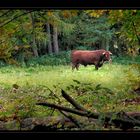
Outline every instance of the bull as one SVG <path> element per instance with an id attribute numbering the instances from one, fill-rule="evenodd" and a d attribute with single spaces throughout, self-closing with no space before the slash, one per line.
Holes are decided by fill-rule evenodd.
<path id="1" fill-rule="evenodd" d="M 109 61 L 111 63 L 112 61 L 110 57 L 111 54 L 113 54 L 109 51 L 107 51 L 103 49 L 99 50 L 91 50 L 93 51 L 85 50 L 72 50 L 71 54 L 72 70 L 74 70 L 76 68 L 78 71 L 79 67 L 80 64 L 85 66 L 90 65 L 95 65 L 95 69 L 98 70 L 99 67 L 103 66 L 103 65 L 105 61 Z"/>

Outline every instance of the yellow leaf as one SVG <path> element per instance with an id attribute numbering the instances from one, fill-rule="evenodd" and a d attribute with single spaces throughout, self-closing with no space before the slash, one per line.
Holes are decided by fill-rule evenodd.
<path id="1" fill-rule="evenodd" d="M 53 14 L 54 13 L 50 11 L 46 14 L 48 14 L 48 16 L 52 16 Z"/>

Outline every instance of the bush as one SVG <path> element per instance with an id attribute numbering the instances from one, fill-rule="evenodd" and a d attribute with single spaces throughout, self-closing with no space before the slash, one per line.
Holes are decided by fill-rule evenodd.
<path id="1" fill-rule="evenodd" d="M 27 66 L 31 66 L 44 65 L 49 65 L 51 66 L 56 65 L 54 66 L 59 65 L 68 65 L 70 62 L 70 51 L 64 52 L 65 51 L 61 52 L 60 53 L 56 55 L 57 54 L 51 54 L 42 56 L 38 58 L 34 58 L 30 60 L 27 62 Z"/>
<path id="2" fill-rule="evenodd" d="M 26 66 L 31 66 L 46 65 L 53 66 L 53 65 L 57 66 L 58 65 L 66 65 L 70 64 L 70 56 L 71 50 L 69 51 L 62 51 L 58 54 L 57 55 L 55 54 L 49 54 L 42 56 L 38 58 L 33 58 L 27 61 L 29 62 L 25 63 L 28 65 Z M 90 48 L 86 46 L 80 46 L 75 49 L 79 50 L 89 50 Z"/>
<path id="3" fill-rule="evenodd" d="M 91 50 L 91 48 L 87 46 L 80 46 L 75 49 L 79 50 Z"/>
<path id="4" fill-rule="evenodd" d="M 43 65 L 55 66 L 62 65 L 66 65 L 70 64 L 71 60 L 70 62 L 70 55 L 71 51 L 61 51 L 60 53 L 56 55 L 57 54 L 50 54 L 42 56 L 38 58 L 33 58 L 27 61 L 29 62 L 25 63 L 28 65 L 26 66 L 36 66 L 41 65 L 45 66 Z M 136 56 L 134 58 L 134 56 L 132 57 L 127 55 L 123 56 L 115 57 L 117 56 L 112 55 L 111 57 L 112 59 L 112 63 L 122 64 L 125 65 L 136 64 L 140 64 L 140 56 Z M 85 46 L 80 46 L 75 49 L 79 50 L 90 50 L 90 48 Z"/>
<path id="5" fill-rule="evenodd" d="M 117 57 L 113 56 L 112 57 L 112 62 L 121 64 L 125 65 L 136 64 L 140 64 L 140 56 L 136 56 L 134 57 L 133 55 L 133 57 L 126 55 L 124 56 Z"/>
<path id="6" fill-rule="evenodd" d="M 6 66 L 7 64 L 2 60 L 0 60 L 0 67 Z"/>

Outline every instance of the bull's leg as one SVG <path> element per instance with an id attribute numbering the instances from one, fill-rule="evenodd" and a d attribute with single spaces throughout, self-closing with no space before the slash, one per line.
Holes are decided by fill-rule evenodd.
<path id="1" fill-rule="evenodd" d="M 79 70 L 79 65 L 81 64 L 76 64 L 76 69 Z"/>
<path id="2" fill-rule="evenodd" d="M 72 64 L 72 70 L 73 72 L 75 68 L 75 64 Z"/>
<path id="3" fill-rule="evenodd" d="M 98 65 L 95 65 L 95 70 L 98 70 Z"/>
<path id="4" fill-rule="evenodd" d="M 97 67 L 101 67 L 103 64 L 103 63 L 101 63 L 97 65 L 99 66 Z"/>
<path id="5" fill-rule="evenodd" d="M 79 65 L 81 64 L 73 63 L 72 64 L 72 71 L 74 71 L 75 67 L 78 71 L 79 69 Z"/>

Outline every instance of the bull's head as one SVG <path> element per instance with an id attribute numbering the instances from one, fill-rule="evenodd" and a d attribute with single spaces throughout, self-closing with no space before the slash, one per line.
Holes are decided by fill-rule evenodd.
<path id="1" fill-rule="evenodd" d="M 112 63 L 112 61 L 110 57 L 110 55 L 111 55 L 113 54 L 109 51 L 106 51 L 102 53 L 104 57 L 104 61 L 110 61 L 108 62 Z"/>

